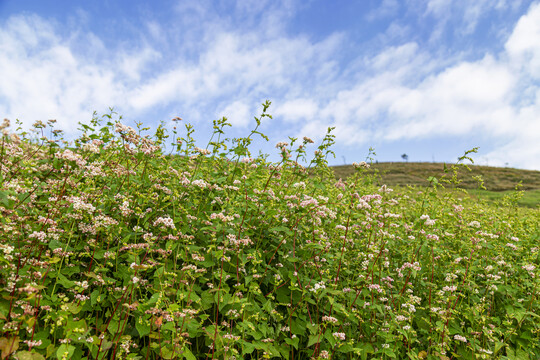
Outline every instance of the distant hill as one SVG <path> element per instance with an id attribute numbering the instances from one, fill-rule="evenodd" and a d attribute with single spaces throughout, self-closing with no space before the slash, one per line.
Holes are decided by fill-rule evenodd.
<path id="1" fill-rule="evenodd" d="M 461 168 L 459 179 L 463 181 L 459 186 L 468 189 L 478 189 L 478 183 L 471 177 L 481 175 L 484 180 L 485 187 L 490 191 L 503 191 L 514 190 L 516 185 L 521 181 L 522 183 L 522 190 L 540 190 L 540 171 L 523 170 L 511 168 L 491 167 L 487 166 L 469 165 L 471 172 Z M 428 177 L 433 176 L 438 178 L 444 175 L 444 163 L 398 162 L 382 162 L 371 164 L 370 173 L 377 171 L 380 178 L 380 183 L 392 186 L 404 186 L 408 185 L 419 186 L 429 186 Z M 332 166 L 336 178 L 346 178 L 354 173 L 354 169 L 352 165 Z M 448 169 L 452 164 L 447 164 Z"/>
<path id="2" fill-rule="evenodd" d="M 514 191 L 517 184 L 522 183 L 520 190 L 524 190 L 524 196 L 516 203 L 520 206 L 535 208 L 540 207 L 540 171 L 523 170 L 511 168 L 505 168 L 473 165 L 469 165 L 471 171 L 460 169 L 458 179 L 462 180 L 460 187 L 466 189 L 471 196 L 489 201 L 499 201 Z M 368 173 L 375 174 L 379 185 L 385 184 L 389 186 L 429 186 L 428 178 L 432 176 L 439 178 L 444 175 L 444 163 L 393 162 L 372 163 Z M 354 169 L 352 165 L 332 166 L 336 179 L 345 179 L 354 173 Z M 478 190 L 478 183 L 472 176 L 482 176 L 486 190 Z"/>

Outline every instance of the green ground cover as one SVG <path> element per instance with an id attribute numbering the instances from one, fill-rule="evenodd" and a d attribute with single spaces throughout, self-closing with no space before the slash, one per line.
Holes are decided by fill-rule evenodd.
<path id="1" fill-rule="evenodd" d="M 245 137 L 223 141 L 226 118 L 214 122 L 214 134 L 206 147 L 197 147 L 189 123 L 182 131 L 160 127 L 153 136 L 123 124 L 112 113 L 81 127 L 84 134 L 71 146 L 62 146 L 61 133 L 52 131 L 53 122 L 35 124 L 36 135 L 11 132 L 4 122 L 0 160 L 0 359 L 33 359 L 483 359 L 536 359 L 540 357 L 539 245 L 540 239 L 540 210 L 518 206 L 519 192 L 513 192 L 502 203 L 480 202 L 463 193 L 458 186 L 462 165 L 449 166 L 447 172 L 430 174 L 430 187 L 392 187 L 379 184 L 379 178 L 366 163 L 355 164 L 353 173 L 339 182 L 326 162 L 334 140 L 330 131 L 318 146 L 307 138 L 276 144 L 281 161 L 269 164 L 264 156 L 251 158 L 250 143 L 258 133 L 258 124 L 268 116 L 266 102 L 256 128 Z M 173 141 L 176 156 L 164 156 L 162 148 L 165 141 Z"/>

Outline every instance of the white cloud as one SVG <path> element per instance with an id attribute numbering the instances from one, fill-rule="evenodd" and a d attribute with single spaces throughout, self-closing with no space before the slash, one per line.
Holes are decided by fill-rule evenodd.
<path id="1" fill-rule="evenodd" d="M 313 83 L 332 76 L 331 72 L 332 64 L 331 56 L 341 41 L 340 36 L 333 36 L 319 43 L 310 43 L 306 38 L 278 38 L 270 42 L 261 44 L 257 36 L 232 33 L 220 33 L 201 53 L 197 62 L 180 62 L 171 69 L 154 78 L 141 83 L 135 90 L 130 104 L 137 109 L 146 109 L 159 104 L 165 104 L 177 100 L 191 104 L 232 94 L 240 95 L 254 103 L 258 103 L 260 98 L 269 97 L 273 94 L 288 92 L 293 96 L 304 91 L 304 84 L 299 83 L 300 79 L 307 79 Z"/>
<path id="2" fill-rule="evenodd" d="M 217 112 L 216 115 L 217 118 L 226 117 L 233 126 L 237 126 L 244 127 L 248 126 L 253 119 L 253 115 L 251 111 L 250 106 L 242 101 L 237 100 L 230 104 L 225 106 L 222 110 Z"/>
<path id="3" fill-rule="evenodd" d="M 373 10 L 365 16 L 369 20 L 376 20 L 382 18 L 388 17 L 396 14 L 399 9 L 399 2 L 396 0 L 383 0 L 381 5 Z"/>
<path id="4" fill-rule="evenodd" d="M 133 117 L 156 107 L 166 107 L 174 104 L 184 115 L 187 110 L 192 111 L 192 121 L 198 120 L 194 106 L 210 105 L 210 112 L 217 110 L 217 99 L 229 99 L 231 93 L 242 99 L 242 106 L 235 113 L 237 126 L 246 124 L 240 115 L 247 111 L 247 104 L 259 104 L 263 98 L 275 99 L 284 96 L 296 98 L 305 91 L 305 86 L 325 87 L 335 74 L 335 62 L 331 59 L 344 39 L 339 35 L 332 35 L 319 42 L 311 42 L 308 38 L 279 36 L 263 41 L 267 34 L 220 31 L 208 43 L 200 43 L 197 57 L 185 56 L 182 47 L 173 50 L 173 61 L 164 61 L 162 54 L 144 42 L 140 45 L 126 44 L 118 48 L 106 48 L 101 40 L 91 33 L 82 33 L 75 28 L 68 37 L 62 36 L 60 27 L 37 16 L 16 16 L 9 19 L 0 31 L 0 62 L 3 86 L 0 90 L 0 101 L 4 116 L 22 119 L 28 127 L 35 119 L 57 118 L 59 127 L 66 130 L 75 130 L 77 121 L 87 121 L 94 110 L 103 111 L 111 105 L 121 109 L 122 114 Z M 153 22 L 146 22 L 148 32 L 154 37 L 164 28 Z M 195 6 L 195 12 L 207 11 Z M 84 43 L 89 45 L 85 52 Z M 283 11 L 293 11 L 286 7 Z"/>
<path id="5" fill-rule="evenodd" d="M 274 116 L 270 129 L 277 134 L 287 128 L 287 135 L 304 136 L 320 139 L 328 126 L 335 126 L 338 144 L 367 148 L 375 141 L 417 140 L 437 136 L 446 137 L 477 136 L 503 145 L 486 153 L 492 163 L 539 168 L 540 135 L 540 92 L 537 80 L 540 76 L 540 4 L 533 5 L 521 18 L 509 36 L 502 53 L 486 53 L 481 58 L 465 61 L 459 55 L 451 57 L 429 53 L 420 41 L 406 40 L 392 33 L 408 28 L 393 21 L 385 35 L 401 42 L 381 48 L 370 55 L 360 51 L 346 65 L 338 62 L 340 53 L 349 47 L 347 34 L 331 34 L 319 41 L 300 35 L 290 36 L 282 30 L 285 21 L 274 16 L 281 13 L 291 17 L 294 5 L 282 2 L 279 9 L 266 15 L 260 10 L 257 16 L 267 24 L 281 22 L 273 31 L 240 31 L 226 18 L 221 19 L 206 6 L 186 3 L 176 11 L 193 21 L 199 41 L 190 38 L 176 42 L 177 48 L 169 47 L 166 54 L 159 43 L 146 42 L 146 33 L 152 40 L 162 32 L 172 39 L 177 33 L 156 22 L 146 22 L 140 40 L 114 49 L 106 47 L 103 41 L 91 33 L 80 33 L 77 28 L 68 36 L 62 36 L 60 26 L 35 16 L 18 16 L 10 18 L 0 30 L 0 110 L 3 116 L 23 119 L 27 125 L 38 119 L 58 118 L 59 128 L 73 130 L 77 121 L 87 121 L 94 109 L 99 111 L 111 106 L 119 107 L 124 115 L 135 117 L 155 111 L 182 116 L 189 121 L 210 120 L 207 115 L 226 116 L 236 126 L 243 128 L 251 124 L 256 106 L 265 98 L 274 102 L 270 111 Z M 461 14 L 469 14 L 465 22 L 475 27 L 485 9 L 505 10 L 512 4 L 501 0 L 490 4 L 483 0 L 468 7 L 460 3 Z M 448 9 L 456 5 L 448 1 L 434 0 L 426 4 L 429 16 L 438 16 L 442 25 Z M 239 1 L 236 17 L 247 16 L 248 9 Z M 88 44 L 87 52 L 81 51 L 81 45 Z"/>
<path id="6" fill-rule="evenodd" d="M 510 123 L 510 127 L 508 141 L 501 146 L 490 150 L 485 156 L 489 164 L 495 166 L 504 166 L 508 163 L 522 168 L 540 170 L 540 89 L 537 93 L 537 100 L 535 105 L 523 108 L 516 115 Z"/>
<path id="7" fill-rule="evenodd" d="M 290 100 L 274 108 L 273 112 L 274 116 L 282 117 L 285 121 L 292 122 L 296 122 L 301 120 L 306 121 L 313 121 L 316 117 L 318 109 L 317 103 L 312 99 L 299 98 L 299 99 Z"/>
<path id="8" fill-rule="evenodd" d="M 379 71 L 388 69 L 389 68 L 395 69 L 400 67 L 401 64 L 405 63 L 409 63 L 410 61 L 414 61 L 414 57 L 419 55 L 418 52 L 418 44 L 414 42 L 410 42 L 399 46 L 393 46 L 386 49 L 372 58 L 369 62 L 371 66 L 373 66 L 375 70 Z"/>
<path id="9" fill-rule="evenodd" d="M 429 14 L 433 14 L 436 16 L 440 17 L 447 13 L 450 8 L 453 1 L 454 0 L 429 0 L 426 5 L 426 12 Z"/>
<path id="10" fill-rule="evenodd" d="M 9 19 L 0 31 L 0 67 L 2 74 L 2 86 L 0 90 L 0 100 L 3 104 L 4 116 L 13 119 L 18 118 L 28 126 L 36 120 L 58 119 L 58 127 L 68 132 L 74 130 L 78 121 L 88 121 L 94 109 L 106 109 L 124 90 L 121 85 L 115 81 L 115 73 L 113 69 L 82 61 L 71 49 L 69 40 L 63 39 L 56 34 L 53 26 L 36 16 L 17 16 Z"/>
<path id="11" fill-rule="evenodd" d="M 540 45 L 540 4 L 531 7 L 528 13 L 520 19 L 506 45 L 507 53 L 487 54 L 480 60 L 452 62 L 439 70 L 431 65 L 439 60 L 433 56 L 420 53 L 415 42 L 384 49 L 365 62 L 378 71 L 374 75 L 346 89 L 340 91 L 322 107 L 319 103 L 321 118 L 316 127 L 308 123 L 301 129 L 307 133 L 323 126 L 338 126 L 338 142 L 357 146 L 367 139 L 394 141 L 404 139 L 425 139 L 435 137 L 464 136 L 482 139 L 493 139 L 493 143 L 502 144 L 499 149 L 484 149 L 490 158 L 490 164 L 503 165 L 508 162 L 518 167 L 539 168 L 540 136 L 540 86 L 530 80 L 531 75 L 536 76 L 535 71 L 539 71 Z M 416 81 L 410 74 L 419 74 L 424 80 Z M 525 91 L 528 95 L 528 101 L 521 100 Z M 447 3 L 439 2 L 438 6 L 442 8 Z"/>
<path id="12" fill-rule="evenodd" d="M 192 67 L 180 67 L 161 74 L 155 78 L 139 83 L 137 87 L 131 91 L 128 104 L 136 111 L 146 110 L 154 106 L 163 105 L 167 104 L 175 100 L 182 101 L 191 100 L 201 94 L 203 84 L 199 85 L 200 71 Z"/>
<path id="13" fill-rule="evenodd" d="M 505 47 L 512 61 L 518 65 L 525 67 L 527 74 L 532 75 L 535 79 L 540 79 L 540 2 L 531 6 L 527 14 L 521 17 L 505 45 Z"/>
<path id="14" fill-rule="evenodd" d="M 127 51 L 121 52 L 118 56 L 118 60 L 119 64 L 118 68 L 121 72 L 127 76 L 129 80 L 136 82 L 140 82 L 142 73 L 149 65 L 151 63 L 160 59 L 162 55 L 150 47 L 146 47 L 141 50 L 131 51 Z"/>
<path id="15" fill-rule="evenodd" d="M 465 0 L 428 0 L 425 4 L 423 15 L 433 17 L 436 21 L 431 34 L 431 42 L 439 42 L 446 31 L 450 31 L 460 36 L 469 35 L 475 32 L 481 19 L 490 16 L 492 12 L 504 13 L 505 12 L 513 12 L 519 8 L 521 0 L 514 0 L 510 1 L 506 0 L 477 0 L 473 1 Z M 415 7 L 419 6 L 417 3 L 413 2 Z"/>

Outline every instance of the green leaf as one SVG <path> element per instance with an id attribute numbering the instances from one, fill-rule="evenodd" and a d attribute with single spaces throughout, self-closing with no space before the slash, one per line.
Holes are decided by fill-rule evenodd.
<path id="1" fill-rule="evenodd" d="M 290 352 L 288 347 L 284 345 L 278 347 L 278 350 L 281 356 L 282 357 L 287 360 L 290 358 Z"/>
<path id="2" fill-rule="evenodd" d="M 306 321 L 302 319 L 294 319 L 291 323 L 291 332 L 298 335 L 303 334 L 306 330 Z"/>
<path id="3" fill-rule="evenodd" d="M 373 347 L 371 344 L 367 343 L 366 344 L 362 344 L 360 348 L 362 357 L 363 360 L 366 360 L 368 355 L 368 354 L 372 354 L 375 352 Z"/>
<path id="4" fill-rule="evenodd" d="M 168 360 L 171 359 L 176 358 L 177 356 L 177 355 L 173 350 L 166 346 L 162 346 L 164 347 L 160 347 L 159 353 L 160 351 L 160 357 L 161 357 Z"/>
<path id="5" fill-rule="evenodd" d="M 247 354 L 251 354 L 255 349 L 255 345 L 249 342 L 242 340 L 243 354 L 241 355 Z"/>
<path id="6" fill-rule="evenodd" d="M 271 312 L 273 308 L 272 302 L 269 300 L 263 305 L 262 309 L 266 311 L 267 313 L 271 313 Z"/>
<path id="7" fill-rule="evenodd" d="M 64 288 L 68 289 L 74 286 L 75 285 L 73 281 L 71 281 L 61 274 L 58 274 L 58 283 L 62 285 Z"/>
<path id="8" fill-rule="evenodd" d="M 66 359 L 70 359 L 72 356 L 76 348 L 74 346 L 66 344 L 61 344 L 56 353 L 57 357 L 58 360 L 61 360 L 64 356 L 64 354 L 68 354 L 67 355 Z"/>
<path id="9" fill-rule="evenodd" d="M 0 201 L 5 207 L 9 209 L 11 207 L 10 205 L 11 201 L 8 199 L 8 195 L 11 195 L 6 191 L 0 191 Z"/>
<path id="10" fill-rule="evenodd" d="M 285 342 L 293 347 L 297 350 L 298 350 L 299 340 L 299 338 L 297 337 L 293 338 L 285 338 Z"/>
<path id="11" fill-rule="evenodd" d="M 15 359 L 20 360 L 45 360 L 45 357 L 39 353 L 27 351 L 20 351 L 13 355 Z"/>
<path id="12" fill-rule="evenodd" d="M 4 359 L 17 350 L 19 346 L 19 338 L 17 337 L 12 337 L 8 338 L 2 337 L 1 339 L 0 337 L 0 342 L 1 358 Z"/>
<path id="13" fill-rule="evenodd" d="M 388 348 L 384 349 L 383 348 L 383 353 L 389 357 L 392 358 L 396 358 L 396 354 L 390 349 Z"/>
<path id="14" fill-rule="evenodd" d="M 98 301 L 98 299 L 99 295 L 100 295 L 98 290 L 97 289 L 93 291 L 90 296 L 91 304 L 93 307 Z"/>
<path id="15" fill-rule="evenodd" d="M 67 310 L 73 314 L 77 314 L 80 312 L 81 308 L 81 306 L 80 306 L 75 303 L 69 303 L 65 304 Z"/>
<path id="16" fill-rule="evenodd" d="M 346 353 L 351 352 L 354 350 L 352 346 L 349 344 L 344 344 L 338 348 L 337 351 L 342 353 Z"/>
<path id="17" fill-rule="evenodd" d="M 119 321 L 115 319 L 111 319 L 109 324 L 107 328 L 108 331 L 113 335 L 114 335 L 118 332 L 119 326 Z"/>
<path id="18" fill-rule="evenodd" d="M 64 244 L 58 240 L 53 238 L 53 239 L 50 240 L 48 246 L 51 250 L 54 250 L 58 248 L 64 248 Z"/>
<path id="19" fill-rule="evenodd" d="M 320 342 L 321 338 L 322 337 L 318 334 L 314 334 L 316 335 L 310 335 L 309 338 L 307 347 L 309 347 L 315 344 Z"/>
<path id="20" fill-rule="evenodd" d="M 196 358 L 190 350 L 186 347 L 182 350 L 184 358 L 188 360 L 196 360 Z"/>
<path id="21" fill-rule="evenodd" d="M 149 320 L 142 318 L 144 317 L 139 317 L 136 321 L 135 326 L 137 331 L 141 337 L 148 335 L 150 332 L 150 324 Z"/>

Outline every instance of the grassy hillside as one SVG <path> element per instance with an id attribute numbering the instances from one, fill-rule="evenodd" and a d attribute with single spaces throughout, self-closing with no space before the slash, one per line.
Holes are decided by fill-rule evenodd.
<path id="1" fill-rule="evenodd" d="M 521 183 L 521 189 L 525 191 L 522 198 L 518 202 L 519 206 L 536 207 L 540 204 L 540 171 L 536 171 L 473 165 L 469 165 L 470 171 L 464 168 L 460 170 L 458 178 L 461 182 L 459 186 L 467 190 L 472 196 L 491 201 L 501 200 L 504 196 L 514 192 L 517 184 Z M 444 175 L 444 163 L 390 162 L 374 163 L 369 170 L 370 173 L 375 174 L 380 184 L 386 184 L 390 186 L 419 186 L 424 187 L 429 186 L 428 178 L 432 176 L 438 178 Z M 332 166 L 336 178 L 346 178 L 354 173 L 353 165 Z M 478 182 L 472 178 L 480 175 L 484 182 L 485 190 L 478 189 Z"/>

